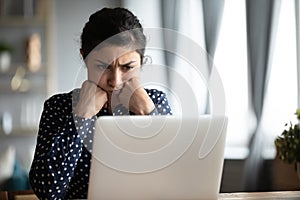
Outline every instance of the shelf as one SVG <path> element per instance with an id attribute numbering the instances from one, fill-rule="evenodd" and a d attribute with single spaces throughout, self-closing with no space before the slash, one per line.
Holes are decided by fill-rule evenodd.
<path id="1" fill-rule="evenodd" d="M 24 69 L 27 75 L 28 74 L 37 75 L 46 74 L 46 64 L 42 64 L 39 70 L 35 72 L 33 72 L 29 71 L 26 63 L 14 63 L 13 65 L 12 63 L 8 70 L 4 72 L 0 72 L 0 77 L 3 76 L 7 76 L 14 75 L 16 73 L 16 69 L 19 67 L 25 68 Z"/>
<path id="2" fill-rule="evenodd" d="M 36 72 L 31 72 L 24 67 L 21 67 L 22 72 L 17 73 L 17 69 L 21 69 L 16 67 L 12 66 L 9 71 L 0 73 L 0 93 L 1 95 L 5 94 L 26 93 L 33 93 L 46 94 L 47 84 L 47 74 L 45 69 L 42 69 L 46 67 L 41 67 L 41 70 L 40 70 Z M 19 83 L 20 85 L 18 88 L 13 89 L 12 83 L 18 81 L 22 81 L 25 80 L 25 82 Z M 24 90 L 24 86 L 28 88 Z M 21 65 L 15 65 L 18 66 L 23 66 Z M 23 91 L 22 88 L 22 83 L 23 85 Z M 17 77 L 17 81 L 15 77 Z"/>
<path id="3" fill-rule="evenodd" d="M 3 130 L 0 130 L 0 137 L 5 137 L 18 136 L 16 137 L 23 136 L 36 136 L 38 132 L 38 128 L 36 127 L 17 127 L 13 128 L 12 132 L 8 134 L 4 133 Z"/>
<path id="4" fill-rule="evenodd" d="M 0 0 L 0 25 L 15 26 L 40 25 L 44 25 L 46 20 L 47 10 L 48 10 L 47 6 L 48 2 L 47 0 L 22 0 L 18 1 L 6 0 Z"/>
<path id="5" fill-rule="evenodd" d="M 0 26 L 44 26 L 45 24 L 45 20 L 41 17 L 24 17 L 14 16 L 10 16 L 8 17 L 0 17 Z"/>
<path id="6" fill-rule="evenodd" d="M 3 76 L 13 76 L 15 74 L 18 67 L 22 67 L 25 70 L 26 74 L 33 75 L 40 75 L 48 73 L 46 72 L 46 68 L 47 64 L 43 64 L 41 65 L 39 70 L 35 72 L 33 72 L 29 70 L 28 69 L 27 64 L 25 63 L 14 63 L 16 64 L 12 64 L 9 68 L 10 69 L 4 72 L 0 72 L 0 77 Z"/>
<path id="7" fill-rule="evenodd" d="M 0 40 L 10 45 L 13 49 L 11 56 L 10 68 L 6 71 L 0 71 L 0 96 L 1 100 L 0 109 L 0 119 L 2 112 L 8 112 L 13 120 L 12 125 L 13 129 L 10 134 L 5 134 L 0 125 L 0 138 L 31 136 L 36 136 L 38 132 L 38 123 L 43 103 L 48 93 L 49 84 L 49 65 L 48 61 L 51 50 L 49 46 L 51 35 L 51 20 L 53 5 L 53 0 L 0 0 Z M 35 47 L 39 50 L 40 63 L 40 68 L 36 71 L 30 71 L 27 64 L 30 47 L 30 39 L 33 34 L 39 34 L 40 40 L 32 40 L 36 43 Z"/>
<path id="8" fill-rule="evenodd" d="M 25 90 L 26 91 L 19 90 L 15 90 L 17 91 L 12 90 L 10 85 L 9 83 L 5 85 L 0 85 L 0 96 L 3 95 L 24 95 L 24 94 L 28 95 L 41 94 L 46 96 L 47 93 L 46 88 L 46 83 L 39 84 L 35 84 L 31 82 L 30 83 L 30 88 Z"/>

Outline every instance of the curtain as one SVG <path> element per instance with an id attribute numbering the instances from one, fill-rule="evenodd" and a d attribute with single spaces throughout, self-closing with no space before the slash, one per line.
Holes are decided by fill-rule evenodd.
<path id="1" fill-rule="evenodd" d="M 161 11 L 160 9 L 161 14 L 162 28 L 170 29 L 178 31 L 179 29 L 179 15 L 175 14 L 180 12 L 179 9 L 180 6 L 178 1 L 176 0 L 163 0 L 165 1 L 161 1 Z M 164 52 L 165 64 L 168 66 L 173 66 L 175 65 L 175 61 L 172 56 L 169 52 Z M 168 39 L 171 39 L 166 35 L 161 36 L 163 37 L 164 46 L 168 45 L 167 43 Z M 170 73 L 168 70 L 167 75 L 167 77 L 166 77 L 170 85 L 172 81 L 172 77 L 170 77 Z M 171 43 L 177 46 L 176 42 L 176 38 L 172 38 L 172 39 Z"/>
<path id="2" fill-rule="evenodd" d="M 299 0 L 295 0 L 295 11 L 296 31 L 296 35 L 297 47 L 296 45 L 297 51 L 297 55 L 299 55 L 300 55 L 300 4 Z M 298 89 L 298 108 L 300 108 L 300 76 L 300 57 L 298 56 L 297 57 L 297 71 Z"/>
<path id="3" fill-rule="evenodd" d="M 261 179 L 262 161 L 263 161 L 261 153 L 263 148 L 264 142 L 263 133 L 259 130 L 264 103 L 265 92 L 268 82 L 268 75 L 271 65 L 273 51 L 273 47 L 276 34 L 279 13 L 281 0 L 246 0 L 247 39 L 247 43 L 249 80 L 249 102 L 250 102 L 255 114 L 257 122 L 257 126 L 252 136 L 249 147 L 249 155 L 246 161 L 245 168 L 245 191 L 255 191 L 259 190 L 259 180 Z"/>
<path id="4" fill-rule="evenodd" d="M 181 1 L 168 0 L 164 0 L 162 3 L 161 9 L 162 15 L 163 27 L 179 31 L 187 31 L 180 26 L 179 17 L 184 17 L 184 14 L 180 13 L 191 12 L 191 9 L 196 9 L 200 16 L 196 16 L 203 20 L 203 25 L 197 26 L 204 29 L 198 31 L 203 31 L 203 35 L 198 35 L 199 38 L 204 37 L 205 44 L 203 45 L 208 53 L 209 56 L 213 59 L 217 44 L 223 12 L 224 6 L 224 0 L 202 0 L 202 3 L 197 4 L 198 8 L 188 7 L 184 7 L 183 4 L 187 4 L 187 1 L 179 0 Z M 187 18 L 183 20 L 187 22 L 191 21 L 191 25 L 195 24 L 196 19 L 189 19 Z M 190 9 L 185 11 L 183 8 Z"/>
<path id="5" fill-rule="evenodd" d="M 211 70 L 213 66 L 213 62 L 219 34 L 220 30 L 223 13 L 224 7 L 224 0 L 202 0 L 203 8 L 204 21 L 205 41 L 206 50 L 208 54 L 208 59 L 207 57 L 209 71 Z M 209 98 L 209 96 L 207 96 L 207 100 L 206 113 L 210 113 L 211 112 L 211 108 Z"/>
<path id="6" fill-rule="evenodd" d="M 180 9 L 179 11 L 180 3 L 176 0 L 163 0 L 165 1 L 161 1 L 161 11 L 160 9 L 161 14 L 162 28 L 165 28 L 174 30 L 179 31 L 179 17 Z M 174 61 L 171 56 L 168 52 L 165 52 L 164 57 L 165 55 L 165 60 L 167 65 L 173 65 L 174 63 Z M 168 39 L 166 35 L 163 35 L 164 39 L 165 46 L 168 45 L 166 42 Z M 172 41 L 172 42 L 176 47 L 176 38 L 171 38 L 175 41 Z"/>
<path id="7" fill-rule="evenodd" d="M 164 52 L 166 64 L 169 70 L 169 84 L 172 91 L 176 93 L 179 91 L 189 91 L 188 93 L 190 97 L 191 103 L 187 103 L 185 98 L 180 97 L 175 101 L 179 104 L 177 111 L 178 114 L 189 113 L 189 110 L 193 110 L 197 109 L 200 113 L 204 113 L 206 106 L 206 98 L 207 94 L 206 87 L 202 78 L 207 78 L 206 56 L 203 52 L 203 49 L 205 49 L 203 17 L 202 6 L 202 1 L 188 0 L 165 0 L 161 2 L 161 7 L 162 27 L 171 31 L 171 35 L 169 31 L 164 32 L 163 38 L 165 49 L 172 49 L 174 52 L 166 51 Z M 195 54 L 200 54 L 196 56 L 201 59 L 203 66 L 201 73 L 202 77 L 199 74 L 195 68 L 197 68 L 191 57 L 195 58 Z M 187 105 L 189 105 L 187 109 L 182 109 Z"/>
<path id="8" fill-rule="evenodd" d="M 210 70 L 213 65 L 213 58 L 217 44 L 224 6 L 224 0 L 204 0 L 200 1 L 194 0 L 165 0 L 161 2 L 161 9 L 162 23 L 163 27 L 177 31 L 188 36 L 192 40 L 198 43 L 203 49 L 206 52 L 205 55 L 199 55 L 203 61 L 206 69 L 201 72 L 204 79 L 208 80 Z M 198 105 L 200 113 L 209 113 L 209 100 L 207 86 L 197 79 L 193 73 L 184 70 L 189 68 L 185 63 L 166 52 L 165 56 L 166 64 L 174 67 L 180 70 L 182 74 L 189 78 L 197 90 L 194 92 L 197 97 Z M 175 48 L 185 48 L 186 44 L 176 38 L 173 41 Z M 176 87 L 177 82 L 170 77 L 170 87 Z M 198 52 L 202 54 L 204 53 Z"/>
<path id="9" fill-rule="evenodd" d="M 205 39 L 206 49 L 208 53 L 208 54 L 211 58 L 213 60 L 216 48 L 221 25 L 223 12 L 224 8 L 224 0 L 203 0 L 202 3 L 203 7 L 204 23 Z"/>

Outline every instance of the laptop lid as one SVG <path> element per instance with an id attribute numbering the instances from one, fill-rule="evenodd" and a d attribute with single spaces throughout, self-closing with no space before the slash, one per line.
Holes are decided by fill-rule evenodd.
<path id="1" fill-rule="evenodd" d="M 182 118 L 174 116 L 119 116 L 101 117 L 97 119 L 95 129 L 88 195 L 88 199 L 103 199 L 107 200 L 114 199 L 118 200 L 163 199 L 167 200 L 200 199 L 217 199 L 220 187 L 223 165 L 227 120 L 226 116 L 216 116 L 204 115 L 197 118 Z"/>

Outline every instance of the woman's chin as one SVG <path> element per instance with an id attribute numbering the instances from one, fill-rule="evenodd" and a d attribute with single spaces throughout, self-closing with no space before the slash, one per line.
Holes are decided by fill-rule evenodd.
<path id="1" fill-rule="evenodd" d="M 114 91 L 109 90 L 108 92 L 107 90 L 107 94 L 110 96 L 115 95 L 119 95 L 119 92 L 120 94 L 121 90 L 112 90 Z"/>

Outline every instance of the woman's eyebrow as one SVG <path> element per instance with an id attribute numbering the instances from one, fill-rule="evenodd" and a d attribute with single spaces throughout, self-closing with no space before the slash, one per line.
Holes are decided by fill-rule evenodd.
<path id="1" fill-rule="evenodd" d="M 126 66 L 136 62 L 134 59 L 133 61 L 129 61 L 129 62 L 123 64 L 119 63 L 119 65 L 124 66 Z"/>
<path id="2" fill-rule="evenodd" d="M 100 63 L 104 65 L 110 65 L 108 63 L 100 60 L 95 60 L 95 61 Z"/>

